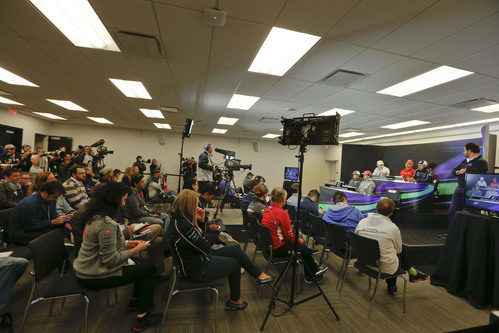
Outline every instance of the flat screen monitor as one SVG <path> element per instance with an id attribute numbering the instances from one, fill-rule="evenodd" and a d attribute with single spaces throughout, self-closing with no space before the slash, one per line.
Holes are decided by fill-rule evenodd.
<path id="1" fill-rule="evenodd" d="M 499 212 L 499 174 L 466 174 L 466 206 L 470 208 L 481 209 L 497 212 Z"/>
<path id="2" fill-rule="evenodd" d="M 284 175 L 284 179 L 289 180 L 298 180 L 299 167 L 285 167 Z"/>

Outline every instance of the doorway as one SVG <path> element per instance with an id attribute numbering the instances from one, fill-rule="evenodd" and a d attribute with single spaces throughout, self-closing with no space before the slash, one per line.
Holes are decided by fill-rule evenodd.
<path id="1" fill-rule="evenodd" d="M 72 151 L 72 138 L 70 137 L 53 136 L 49 136 L 48 139 L 48 151 L 54 151 L 58 150 L 62 147 L 66 147 L 66 152 L 68 152 Z"/>
<path id="2" fill-rule="evenodd" d="M 16 151 L 20 152 L 22 145 L 22 141 L 23 129 L 19 128 L 12 127 L 10 126 L 0 125 L 0 146 L 4 147 L 4 146 L 8 144 L 12 144 L 16 147 Z"/>

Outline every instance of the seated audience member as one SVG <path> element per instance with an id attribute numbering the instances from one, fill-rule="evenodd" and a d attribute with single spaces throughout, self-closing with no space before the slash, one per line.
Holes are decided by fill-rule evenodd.
<path id="1" fill-rule="evenodd" d="M 136 175 L 140 174 L 140 170 L 138 166 L 134 165 L 133 167 L 132 165 L 131 175 L 132 177 Z"/>
<path id="2" fill-rule="evenodd" d="M 323 209 L 318 207 L 318 206 L 320 195 L 319 191 L 315 189 L 311 189 L 313 190 L 310 190 L 307 196 L 303 198 L 302 202 L 301 203 L 301 210 L 307 211 L 312 214 L 318 216 L 325 213 Z"/>
<path id="3" fill-rule="evenodd" d="M 150 175 L 146 183 L 146 187 L 148 192 L 148 196 L 150 200 L 152 200 L 162 194 L 173 197 L 177 194 L 175 190 L 162 191 L 164 187 L 161 185 L 163 182 L 163 175 L 159 169 L 155 169 L 155 173 Z"/>
<path id="4" fill-rule="evenodd" d="M 128 196 L 124 210 L 125 217 L 132 223 L 137 223 L 160 224 L 166 230 L 170 221 L 167 214 L 162 213 L 158 214 L 149 211 L 148 207 L 146 206 L 143 193 L 145 186 L 144 176 L 140 174 L 132 177 L 132 190 Z"/>
<path id="5" fill-rule="evenodd" d="M 368 169 L 363 172 L 363 179 L 359 186 L 357 190 L 358 193 L 362 195 L 374 195 L 375 190 L 376 186 L 374 182 L 371 178 L 371 173 Z"/>
<path id="6" fill-rule="evenodd" d="M 20 171 L 12 167 L 8 167 L 2 171 L 4 179 L 0 183 L 0 201 L 4 202 L 6 206 L 9 206 L 5 208 L 13 207 L 21 200 L 25 197 L 21 187 L 20 180 Z"/>
<path id="7" fill-rule="evenodd" d="M 20 179 L 20 181 L 21 189 L 23 193 L 23 197 L 26 197 L 28 194 L 30 187 L 32 186 L 31 179 L 28 172 L 21 172 Z"/>
<path id="8" fill-rule="evenodd" d="M 184 180 L 183 187 L 182 189 L 190 189 L 196 191 L 194 192 L 198 192 L 199 191 L 199 187 L 197 179 L 197 177 L 192 177 Z"/>
<path id="9" fill-rule="evenodd" d="M 12 144 L 8 144 L 3 148 L 5 148 L 5 152 L 1 158 L 1 160 L 3 164 L 7 164 L 11 167 L 15 168 L 19 168 L 21 162 L 19 154 L 16 151 L 16 147 Z"/>
<path id="10" fill-rule="evenodd" d="M 13 320 L 11 313 L 6 311 L 8 307 L 14 286 L 16 282 L 24 273 L 29 263 L 28 259 L 16 257 L 2 257 L 0 260 L 0 291 L 1 289 L 0 298 L 0 329 L 7 328 L 12 328 Z"/>
<path id="11" fill-rule="evenodd" d="M 243 187 L 244 193 L 247 193 L 251 191 L 250 187 L 252 179 L 253 179 L 254 174 L 252 172 L 248 172 L 244 180 L 243 181 Z"/>
<path id="12" fill-rule="evenodd" d="M 112 169 L 105 169 L 100 172 L 100 181 L 101 183 L 105 183 L 109 182 L 114 181 L 114 170 Z"/>
<path id="13" fill-rule="evenodd" d="M 121 182 L 121 180 L 123 176 L 123 174 L 120 169 L 114 169 L 113 171 L 114 181 Z"/>
<path id="14" fill-rule="evenodd" d="M 251 202 L 254 195 L 253 190 L 254 187 L 265 183 L 265 179 L 261 176 L 257 176 L 251 181 L 250 188 L 250 192 L 245 195 L 241 200 L 241 209 L 246 210 Z"/>
<path id="15" fill-rule="evenodd" d="M 80 166 L 74 165 L 70 170 L 71 177 L 63 183 L 66 192 L 65 197 L 68 202 L 74 209 L 78 209 L 86 203 L 89 199 L 86 188 L 82 181 L 85 179 L 86 175 L 84 168 Z"/>
<path id="16" fill-rule="evenodd" d="M 382 160 L 378 160 L 380 161 L 377 161 L 377 169 L 376 167 L 372 174 L 373 177 L 378 177 L 382 178 L 386 177 L 390 175 L 390 169 L 384 166 L 384 162 Z"/>
<path id="17" fill-rule="evenodd" d="M 247 212 L 248 210 L 248 214 L 254 214 L 258 217 L 257 218 L 261 220 L 263 216 L 263 214 L 265 210 L 268 206 L 268 204 L 266 200 L 268 195 L 268 188 L 264 185 L 258 185 L 253 189 L 254 195 L 254 196 L 251 202 L 248 207 Z"/>
<path id="18" fill-rule="evenodd" d="M 160 170 L 161 167 L 158 165 L 157 160 L 157 159 L 153 158 L 155 159 L 152 159 L 150 166 L 150 173 L 151 175 L 155 173 L 157 171 L 155 170 Z"/>
<path id="19" fill-rule="evenodd" d="M 171 245 L 179 259 L 180 270 L 186 279 L 196 282 L 207 282 L 228 276 L 230 288 L 230 296 L 225 305 L 226 309 L 233 310 L 244 310 L 249 304 L 241 299 L 240 294 L 241 266 L 261 285 L 272 282 L 273 278 L 266 274 L 256 267 L 238 245 L 226 246 L 216 250 L 211 250 L 211 243 L 206 239 L 198 225 L 198 221 L 204 221 L 204 210 L 198 207 L 198 194 L 192 190 L 184 189 L 177 196 L 173 204 L 174 220 L 170 229 L 172 237 Z"/>
<path id="20" fill-rule="evenodd" d="M 490 182 L 489 186 L 499 186 L 499 182 L 497 181 L 497 177 L 493 177 L 493 179 L 491 183 Z"/>
<path id="21" fill-rule="evenodd" d="M 11 215 L 7 230 L 9 237 L 15 244 L 26 245 L 32 240 L 44 234 L 64 225 L 72 217 L 69 215 L 59 215 L 56 210 L 56 201 L 58 197 L 64 193 L 64 187 L 58 181 L 54 181 L 44 183 L 38 192 L 21 200 L 15 207 Z"/>
<path id="22" fill-rule="evenodd" d="M 136 160 L 133 164 L 134 167 L 138 167 L 139 173 L 142 174 L 146 171 L 146 165 L 141 156 L 137 156 L 136 159 Z"/>
<path id="23" fill-rule="evenodd" d="M 92 165 L 93 161 L 93 156 L 94 152 L 92 150 L 90 146 L 85 146 L 80 156 L 77 161 L 77 163 L 84 166 L 88 166 Z"/>
<path id="24" fill-rule="evenodd" d="M 326 212 L 323 217 L 323 221 L 327 223 L 339 225 L 345 227 L 347 231 L 347 236 L 349 240 L 350 238 L 349 233 L 354 233 L 356 227 L 358 223 L 363 217 L 362 213 L 355 207 L 348 205 L 347 197 L 344 192 L 336 191 L 333 195 L 333 199 L 334 205 L 330 206 Z"/>
<path id="25" fill-rule="evenodd" d="M 291 186 L 291 196 L 288 198 L 287 199 L 286 204 L 289 206 L 294 206 L 296 209 L 298 205 L 298 199 L 299 183 L 293 183 Z"/>
<path id="26" fill-rule="evenodd" d="M 428 184 L 432 183 L 433 179 L 433 170 L 429 167 L 428 166 L 428 162 L 424 160 L 422 160 L 418 162 L 418 169 L 416 170 L 412 181 L 422 184 Z"/>
<path id="27" fill-rule="evenodd" d="M 70 215 L 74 214 L 75 210 L 70 205 L 65 198 L 64 195 L 60 195 L 57 199 L 56 204 L 56 210 L 59 215 Z M 35 185 L 32 187 L 35 192 L 39 190 L 44 183 L 48 182 L 57 181 L 57 180 L 53 173 L 46 171 L 48 172 L 43 172 L 37 175 L 35 179 Z"/>
<path id="28" fill-rule="evenodd" d="M 403 181 L 408 181 L 412 178 L 413 178 L 415 174 L 415 170 L 413 168 L 413 161 L 411 160 L 406 160 L 405 163 L 405 167 L 402 171 L 401 169 L 400 176 L 405 180 Z"/>
<path id="29" fill-rule="evenodd" d="M 125 184 L 114 182 L 110 182 L 96 188 L 93 196 L 86 206 L 83 220 L 86 221 L 83 240 L 78 256 L 73 265 L 79 282 L 85 289 L 96 290 L 119 287 L 134 282 L 133 295 L 129 302 L 129 308 L 138 308 L 137 315 L 132 327 L 133 331 L 139 331 L 158 324 L 161 316 L 150 313 L 153 307 L 155 267 L 148 261 L 138 262 L 133 265 L 126 265 L 132 255 L 146 250 L 150 245 L 144 241 L 134 240 L 126 241 L 115 218 L 117 211 L 125 205 L 129 189 Z"/>
<path id="30" fill-rule="evenodd" d="M 67 179 L 71 178 L 70 169 L 74 164 L 71 157 L 71 154 L 65 154 L 62 163 L 60 163 L 57 169 L 57 172 L 60 180 L 63 184 Z"/>
<path id="31" fill-rule="evenodd" d="M 396 272 L 400 267 L 409 273 L 409 281 L 415 283 L 429 278 L 428 275 L 418 271 L 410 265 L 407 255 L 407 251 L 404 251 L 400 232 L 398 227 L 389 219 L 395 209 L 395 204 L 393 200 L 389 199 L 382 199 L 377 204 L 376 209 L 376 213 L 369 213 L 367 217 L 361 220 L 358 224 L 355 231 L 359 235 L 377 240 L 379 244 L 380 252 L 380 265 L 382 273 L 392 274 Z M 391 278 L 386 280 L 388 291 L 391 295 L 395 295 L 397 290 L 396 282 L 396 278 Z"/>
<path id="32" fill-rule="evenodd" d="M 265 209 L 261 223 L 269 229 L 271 234 L 272 240 L 273 255 L 277 257 L 286 257 L 289 251 L 293 248 L 295 241 L 295 236 L 292 229 L 289 214 L 282 208 L 286 203 L 287 194 L 284 189 L 277 187 L 271 193 L 271 201 L 269 207 Z M 298 250 L 301 254 L 306 266 L 305 273 L 305 281 L 310 283 L 313 276 L 320 280 L 327 270 L 327 267 L 320 269 L 314 260 L 313 255 L 316 251 L 307 247 L 301 238 L 298 238 Z"/>
<path id="33" fill-rule="evenodd" d="M 121 182 L 130 187 L 131 187 L 131 179 L 133 175 L 132 172 L 132 167 L 127 167 L 125 170 L 124 174 L 122 178 Z"/>
<path id="34" fill-rule="evenodd" d="M 482 187 L 486 187 L 488 186 L 486 182 L 484 177 L 480 177 L 478 182 L 474 185 L 477 186 Z"/>
<path id="35" fill-rule="evenodd" d="M 93 169 L 91 166 L 87 166 L 86 168 L 85 166 L 85 177 L 82 182 L 87 190 L 92 189 L 98 182 L 93 171 Z"/>
<path id="36" fill-rule="evenodd" d="M 349 181 L 348 186 L 351 186 L 355 188 L 355 189 L 359 189 L 358 188 L 362 180 L 360 177 L 360 173 L 358 170 L 354 170 L 352 174 L 352 179 Z"/>

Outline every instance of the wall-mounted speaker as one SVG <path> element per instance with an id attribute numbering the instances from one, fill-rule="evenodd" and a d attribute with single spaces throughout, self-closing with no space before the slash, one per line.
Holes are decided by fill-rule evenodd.
<path id="1" fill-rule="evenodd" d="M 164 145 L 166 144 L 166 134 L 162 133 L 159 133 L 158 136 L 158 140 L 159 144 L 163 146 Z"/>
<path id="2" fill-rule="evenodd" d="M 253 142 L 253 148 L 255 152 L 259 152 L 259 142 Z"/>

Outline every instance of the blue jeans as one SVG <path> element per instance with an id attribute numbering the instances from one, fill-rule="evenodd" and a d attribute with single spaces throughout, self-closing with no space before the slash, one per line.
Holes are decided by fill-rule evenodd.
<path id="1" fill-rule="evenodd" d="M 8 306 L 14 285 L 18 279 L 22 276 L 26 269 L 29 263 L 29 261 L 23 258 L 13 257 L 9 257 L 0 259 L 0 314 L 3 314 Z"/>
<path id="2" fill-rule="evenodd" d="M 457 211 L 461 211 L 465 206 L 465 199 L 466 189 L 460 186 L 458 186 L 455 191 L 452 197 L 449 212 L 449 220 L 448 226 L 450 227 L 454 218 L 455 214 Z"/>

